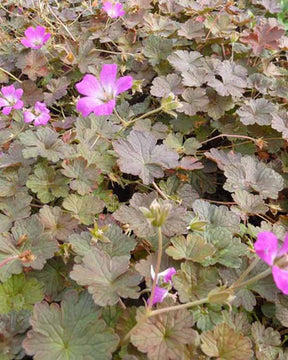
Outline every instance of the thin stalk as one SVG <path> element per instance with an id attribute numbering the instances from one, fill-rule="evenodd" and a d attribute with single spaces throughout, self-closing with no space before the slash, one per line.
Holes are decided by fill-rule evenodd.
<path id="1" fill-rule="evenodd" d="M 153 183 L 152 183 L 157 192 L 166 200 L 169 200 L 168 196 L 159 188 L 157 184 L 153 181 Z"/>
<path id="2" fill-rule="evenodd" d="M 243 281 L 247 276 L 255 267 L 258 263 L 260 259 L 258 256 L 254 258 L 254 259 L 248 267 L 234 283 L 233 286 L 234 286 L 238 284 L 243 282 Z"/>
<path id="3" fill-rule="evenodd" d="M 255 144 L 255 139 L 251 137 L 243 135 L 226 134 L 221 134 L 219 135 L 218 135 L 209 139 L 205 140 L 206 141 L 201 142 L 201 146 L 202 145 L 206 143 L 219 138 L 224 137 L 238 138 L 247 139 L 253 141 Z"/>
<path id="4" fill-rule="evenodd" d="M 157 228 L 158 234 L 158 247 L 157 260 L 155 270 L 155 276 L 153 280 L 152 289 L 150 297 L 150 300 L 147 308 L 147 312 L 148 314 L 151 310 L 154 297 L 155 293 L 156 286 L 158 278 L 158 274 L 160 270 L 162 255 L 163 240 L 162 239 L 162 232 L 161 227 L 159 227 Z"/>
<path id="5" fill-rule="evenodd" d="M 4 69 L 1 67 L 0 66 L 0 70 L 7 74 L 8 75 L 15 80 L 20 83 L 21 83 L 23 82 L 8 71 Z"/>
<path id="6" fill-rule="evenodd" d="M 208 302 L 208 298 L 205 298 L 191 302 L 188 302 L 188 303 L 175 306 L 167 307 L 160 309 L 152 311 L 149 314 L 148 312 L 148 317 L 152 317 L 166 312 L 175 311 L 192 307 L 198 306 Z"/>
<path id="7" fill-rule="evenodd" d="M 128 125 L 128 126 L 134 123 L 139 120 L 143 119 L 159 112 L 162 110 L 162 106 L 159 107 L 144 114 L 136 118 L 131 120 L 127 123 Z"/>
<path id="8" fill-rule="evenodd" d="M 238 284 L 232 284 L 230 288 L 231 289 L 233 290 L 239 288 L 252 284 L 255 282 L 260 280 L 266 277 L 271 274 L 271 268 L 268 268 L 263 272 L 255 276 L 248 280 Z"/>

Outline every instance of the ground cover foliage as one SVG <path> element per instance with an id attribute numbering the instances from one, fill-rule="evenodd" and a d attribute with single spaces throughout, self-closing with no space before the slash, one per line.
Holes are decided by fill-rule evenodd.
<path id="1" fill-rule="evenodd" d="M 287 247 L 281 247 L 288 229 L 287 209 L 288 165 L 287 145 L 288 131 L 287 2 L 274 0 L 158 0 L 126 0 L 112 13 L 111 5 L 96 1 L 64 0 L 2 0 L 0 6 L 0 80 L 1 86 L 0 145 L 0 359 L 73 360 L 153 360 L 162 359 L 287 360 L 288 294 L 287 278 L 274 273 L 287 270 Z M 41 32 L 41 37 L 33 41 L 35 31 Z M 268 245 L 264 252 L 261 241 Z"/>

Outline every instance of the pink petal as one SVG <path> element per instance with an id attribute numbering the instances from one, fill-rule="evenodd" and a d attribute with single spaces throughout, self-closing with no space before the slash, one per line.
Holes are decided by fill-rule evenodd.
<path id="1" fill-rule="evenodd" d="M 43 43 L 45 43 L 50 39 L 51 35 L 50 33 L 46 33 L 43 38 Z"/>
<path id="2" fill-rule="evenodd" d="M 115 13 L 116 17 L 119 17 L 124 15 L 125 13 L 126 12 L 122 10 L 123 5 L 120 3 L 116 3 L 114 7 L 115 9 Z"/>
<path id="3" fill-rule="evenodd" d="M 114 93 L 115 88 L 116 84 L 117 66 L 116 64 L 107 64 L 103 65 L 100 75 L 100 82 L 102 86 L 108 94 L 110 94 Z"/>
<path id="4" fill-rule="evenodd" d="M 271 232 L 265 231 L 264 232 L 260 232 L 257 237 L 257 240 L 254 245 L 254 248 L 258 256 L 269 265 L 272 266 L 275 258 L 276 258 L 278 251 L 278 241 L 277 237 Z"/>
<path id="5" fill-rule="evenodd" d="M 2 113 L 5 115 L 9 115 L 12 109 L 12 107 L 6 107 L 2 109 Z"/>
<path id="6" fill-rule="evenodd" d="M 114 99 L 106 103 L 104 103 L 95 107 L 94 112 L 94 114 L 98 116 L 105 115 L 111 115 L 113 112 L 116 103 Z"/>
<path id="7" fill-rule="evenodd" d="M 94 97 L 84 97 L 80 99 L 79 99 L 77 103 L 76 107 L 79 112 L 81 112 L 84 117 L 87 116 L 97 108 L 100 104 L 100 100 Z"/>
<path id="8" fill-rule="evenodd" d="M 28 27 L 25 31 L 24 33 L 27 39 L 31 41 L 33 39 L 36 37 L 36 29 L 32 27 Z"/>
<path id="9" fill-rule="evenodd" d="M 168 290 L 157 286 L 155 288 L 154 298 L 153 296 L 152 305 L 153 305 L 157 303 L 162 302 L 164 299 L 168 294 Z M 150 305 L 151 299 L 150 297 L 148 300 L 148 304 Z"/>
<path id="10" fill-rule="evenodd" d="M 2 98 L 0 98 L 0 107 L 1 107 L 9 105 L 8 101 Z"/>
<path id="11" fill-rule="evenodd" d="M 175 268 L 173 267 L 171 267 L 169 268 L 164 271 L 159 273 L 158 276 L 163 276 L 164 281 L 166 282 L 170 282 L 172 281 L 172 277 L 176 272 Z"/>
<path id="12" fill-rule="evenodd" d="M 103 97 L 103 91 L 101 86 L 98 81 L 96 77 L 90 74 L 88 74 L 83 77 L 83 80 L 76 84 L 76 88 L 77 90 L 80 94 L 89 96 L 93 97 L 93 96 L 97 97 L 98 95 L 102 95 Z"/>
<path id="13" fill-rule="evenodd" d="M 103 6 L 102 9 L 106 12 L 108 13 L 113 7 L 112 3 L 108 1 L 106 1 Z"/>
<path id="14" fill-rule="evenodd" d="M 29 39 L 28 41 L 26 38 L 22 38 L 24 39 L 21 39 L 21 43 L 26 47 L 31 47 L 32 45 Z"/>
<path id="15" fill-rule="evenodd" d="M 20 100 L 19 99 L 13 107 L 13 109 L 22 109 L 24 104 L 23 105 L 23 101 Z"/>
<path id="16" fill-rule="evenodd" d="M 48 108 L 47 110 L 46 104 L 42 102 L 37 101 L 35 104 L 34 108 L 36 109 L 34 110 L 40 113 L 44 112 L 48 113 L 50 112 Z"/>
<path id="17" fill-rule="evenodd" d="M 288 271 L 286 270 L 280 269 L 279 267 L 275 266 L 273 266 L 272 269 L 272 274 L 276 285 L 278 289 L 279 289 L 286 295 L 288 295 Z"/>
<path id="18" fill-rule="evenodd" d="M 16 89 L 15 92 L 15 96 L 18 100 L 19 99 L 22 97 L 23 93 L 23 89 L 19 88 L 20 89 Z"/>
<path id="19" fill-rule="evenodd" d="M 36 35 L 37 33 L 38 37 L 43 37 L 46 31 L 45 27 L 40 26 L 36 26 L 35 33 Z"/>
<path id="20" fill-rule="evenodd" d="M 15 92 L 15 88 L 14 85 L 9 85 L 11 86 L 3 86 L 1 90 L 2 93 L 5 97 L 13 95 L 11 96 L 13 96 Z"/>
<path id="21" fill-rule="evenodd" d="M 278 255 L 279 257 L 287 253 L 288 253 L 288 232 L 285 237 L 284 241 L 281 248 L 278 252 Z"/>
<path id="22" fill-rule="evenodd" d="M 116 95 L 117 95 L 131 88 L 133 83 L 133 78 L 130 76 L 126 76 L 119 78 L 116 82 Z"/>
<path id="23" fill-rule="evenodd" d="M 50 119 L 50 115 L 48 114 L 42 114 L 36 118 L 34 122 L 35 126 L 44 125 L 46 125 Z"/>
<path id="24" fill-rule="evenodd" d="M 23 116 L 24 114 L 24 121 L 25 123 L 29 123 L 33 121 L 35 119 L 35 115 L 32 112 L 28 111 L 24 111 Z"/>

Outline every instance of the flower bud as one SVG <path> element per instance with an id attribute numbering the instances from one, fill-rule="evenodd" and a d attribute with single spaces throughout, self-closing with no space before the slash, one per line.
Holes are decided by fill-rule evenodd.
<path id="1" fill-rule="evenodd" d="M 208 295 L 208 300 L 210 304 L 220 304 L 218 305 L 225 304 L 230 304 L 235 298 L 233 291 L 225 286 L 220 286 L 210 291 Z"/>
<path id="2" fill-rule="evenodd" d="M 159 202 L 156 198 L 151 204 L 149 208 L 140 207 L 139 209 L 140 209 L 146 218 L 150 221 L 153 226 L 157 227 L 161 227 L 164 223 L 168 216 L 172 208 L 171 204 L 167 202 Z"/>
<path id="3" fill-rule="evenodd" d="M 193 218 L 190 222 L 187 228 L 189 230 L 194 231 L 192 230 L 200 231 L 204 231 L 204 226 L 205 228 L 206 222 L 204 221 L 200 221 L 198 216 L 197 216 Z"/>
<path id="4" fill-rule="evenodd" d="M 183 106 L 178 100 L 173 93 L 170 93 L 168 97 L 164 98 L 162 98 L 161 103 L 162 110 L 166 113 L 174 117 L 177 117 L 177 113 L 171 110 L 174 110 Z"/>

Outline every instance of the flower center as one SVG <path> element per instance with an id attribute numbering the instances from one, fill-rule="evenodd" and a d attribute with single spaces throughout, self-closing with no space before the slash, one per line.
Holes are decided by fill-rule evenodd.
<path id="1" fill-rule="evenodd" d="M 284 254 L 283 256 L 276 258 L 273 265 L 275 265 L 281 269 L 287 269 L 288 271 L 288 254 Z"/>

